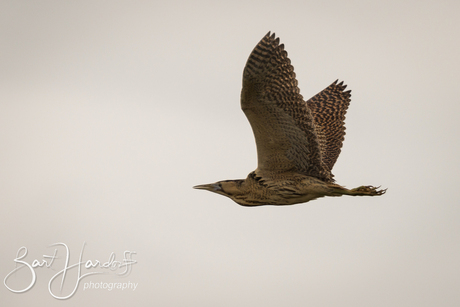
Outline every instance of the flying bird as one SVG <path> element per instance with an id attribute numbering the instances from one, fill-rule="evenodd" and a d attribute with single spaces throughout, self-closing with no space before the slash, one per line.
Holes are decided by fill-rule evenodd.
<path id="1" fill-rule="evenodd" d="M 256 46 L 249 57 L 243 72 L 243 85 L 241 95 L 241 107 L 249 121 L 253 131 L 257 148 L 258 163 L 257 168 L 244 179 L 219 181 L 215 183 L 194 186 L 195 189 L 202 189 L 226 196 L 242 206 L 289 205 L 306 202 L 320 197 L 349 195 L 354 196 L 375 196 L 384 194 L 386 190 L 371 186 L 362 186 L 352 189 L 348 189 L 335 183 L 331 171 L 340 153 L 345 133 L 344 119 L 350 100 L 350 90 L 345 91 L 346 85 L 335 81 L 325 89 L 305 102 L 299 90 L 294 70 L 283 44 L 279 44 L 279 38 L 269 32 Z"/>

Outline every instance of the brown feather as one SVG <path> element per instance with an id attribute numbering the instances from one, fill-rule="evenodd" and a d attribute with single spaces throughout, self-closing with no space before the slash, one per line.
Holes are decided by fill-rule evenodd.
<path id="1" fill-rule="evenodd" d="M 321 121 L 321 117 L 316 118 L 303 98 L 298 87 L 295 73 L 284 47 L 275 36 L 268 33 L 253 50 L 246 64 L 243 75 L 243 86 L 241 98 L 241 105 L 252 127 L 256 141 L 258 156 L 258 170 L 264 172 L 272 172 L 279 173 L 289 171 L 294 171 L 326 181 L 332 181 L 331 166 L 330 159 L 336 160 L 337 156 L 333 153 L 330 157 L 327 153 L 329 148 L 334 149 L 336 145 L 332 138 L 337 129 L 329 130 L 325 125 L 327 121 Z M 317 99 L 311 103 L 322 102 L 323 100 Z M 318 105 L 315 110 L 319 111 L 322 105 Z M 336 93 L 332 92 L 331 97 L 335 97 Z M 315 128 L 315 121 L 320 124 Z"/>
<path id="2" fill-rule="evenodd" d="M 351 100 L 351 91 L 344 91 L 346 87 L 342 82 L 337 85 L 337 80 L 328 87 L 307 101 L 310 110 L 313 116 L 316 129 L 322 131 L 320 139 L 322 159 L 328 170 L 331 171 L 341 151 L 342 144 L 344 140 L 345 131 L 345 127 L 344 123 L 346 111 Z"/>

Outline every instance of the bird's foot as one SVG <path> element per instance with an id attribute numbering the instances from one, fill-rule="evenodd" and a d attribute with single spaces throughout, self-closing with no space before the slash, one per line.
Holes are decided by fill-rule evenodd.
<path id="1" fill-rule="evenodd" d="M 387 189 L 383 189 L 379 190 L 380 186 L 379 187 L 367 186 L 361 186 L 350 190 L 351 194 L 351 195 L 360 196 L 376 196 L 385 194 Z"/>

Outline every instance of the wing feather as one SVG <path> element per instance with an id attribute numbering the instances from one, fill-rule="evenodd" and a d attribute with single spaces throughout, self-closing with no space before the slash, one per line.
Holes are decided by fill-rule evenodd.
<path id="1" fill-rule="evenodd" d="M 319 136 L 321 146 L 322 160 L 329 171 L 331 171 L 341 151 L 341 148 L 344 140 L 345 130 L 344 120 L 347 109 L 351 100 L 351 90 L 345 91 L 346 87 L 343 82 L 339 83 L 336 81 L 319 93 L 308 100 L 307 103 L 314 119 L 316 130 L 322 132 L 320 138 Z"/>
<path id="2" fill-rule="evenodd" d="M 313 117 L 307 104 L 301 95 L 293 68 L 285 50 L 283 44 L 279 45 L 279 39 L 269 32 L 256 46 L 249 57 L 243 73 L 243 87 L 241 97 L 241 106 L 251 125 L 255 136 L 258 156 L 258 170 L 265 172 L 273 172 L 280 173 L 288 171 L 295 171 L 327 181 L 332 180 L 330 172 L 322 161 L 322 152 Z M 324 134 L 324 129 L 320 133 Z"/>

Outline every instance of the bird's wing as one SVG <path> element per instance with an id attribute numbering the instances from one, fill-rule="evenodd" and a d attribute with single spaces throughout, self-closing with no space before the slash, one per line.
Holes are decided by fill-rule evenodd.
<path id="1" fill-rule="evenodd" d="M 294 69 L 289 60 L 283 44 L 279 45 L 279 39 L 269 32 L 258 44 L 250 54 L 243 73 L 243 87 L 241 97 L 241 106 L 251 125 L 255 136 L 258 156 L 258 171 L 281 173 L 288 171 L 294 171 L 325 180 L 330 180 L 330 174 L 322 162 L 320 146 L 314 124 L 314 120 L 310 111 L 299 92 L 298 83 L 295 77 Z"/>
<path id="2" fill-rule="evenodd" d="M 327 170 L 331 171 L 340 153 L 345 133 L 345 124 L 344 126 L 345 115 L 350 102 L 351 90 L 345 91 L 346 86 L 342 82 L 337 84 L 337 80 L 325 89 L 307 101 L 308 106 L 314 119 L 316 129 L 321 132 L 318 133 L 323 162 L 326 166 Z"/>

